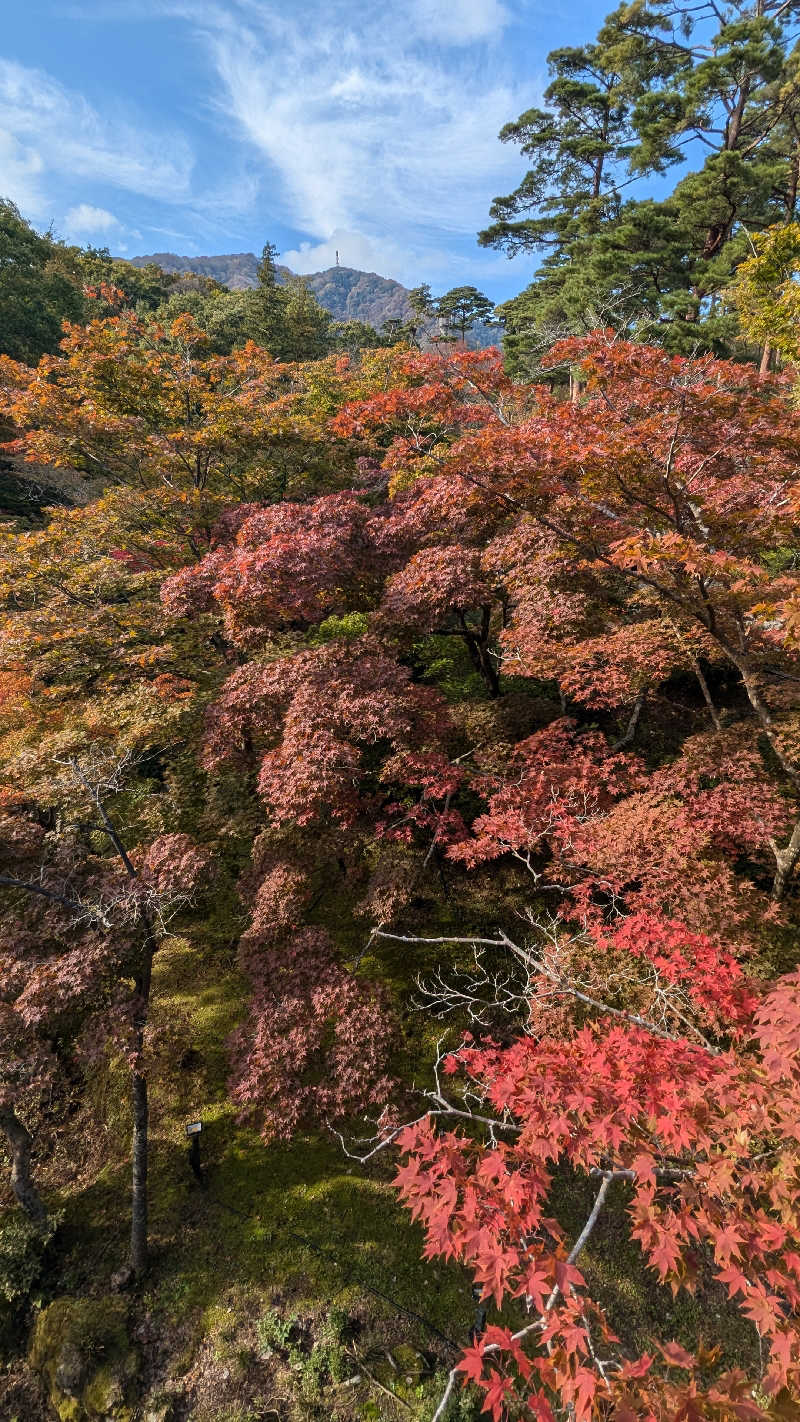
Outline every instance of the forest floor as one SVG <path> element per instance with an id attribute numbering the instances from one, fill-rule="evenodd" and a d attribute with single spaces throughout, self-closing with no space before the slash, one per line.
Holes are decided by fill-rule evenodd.
<path id="1" fill-rule="evenodd" d="M 60 1222 L 28 1308 L 16 1314 L 0 1298 L 0 1422 L 245 1422 L 431 1418 L 475 1317 L 470 1276 L 460 1265 L 422 1258 L 423 1234 L 397 1201 L 386 1156 L 364 1167 L 346 1155 L 335 1136 L 323 1132 L 269 1145 L 238 1121 L 226 1087 L 230 1068 L 226 1041 L 246 1010 L 246 985 L 235 967 L 237 933 L 231 920 L 228 938 L 169 938 L 157 953 L 153 989 L 153 1062 L 151 1070 L 150 1268 L 139 1287 L 119 1289 L 129 1239 L 130 1115 L 125 1064 L 89 1064 L 71 1102 L 53 1102 L 53 1130 L 44 1121 L 36 1162 L 44 1194 Z M 607 1306 L 611 1324 L 631 1353 L 645 1352 L 654 1334 L 686 1345 L 724 1342 L 727 1355 L 749 1368 L 758 1357 L 758 1339 L 699 1266 L 698 1291 L 673 1298 L 645 1268 L 628 1232 L 625 1186 L 619 1184 L 581 1262 L 587 1278 Z M 405 1008 L 395 1072 L 406 1083 L 424 1081 L 444 1027 L 429 1016 Z M 444 922 L 441 898 L 434 933 L 470 933 L 483 918 L 492 925 L 504 899 L 518 908 L 520 889 L 495 866 L 481 889 L 481 875 L 473 875 L 472 919 Z M 363 967 L 401 1002 L 417 975 L 436 966 L 430 952 L 397 945 Z M 592 1182 L 566 1175 L 554 1183 L 554 1209 L 569 1238 L 576 1238 L 592 1205 Z M 493 718 L 506 718 L 512 740 L 553 718 L 553 709 L 521 688 L 492 707 Z M 362 955 L 365 935 L 343 893 L 325 921 L 347 954 Z M 0 1148 L 0 1286 L 5 1228 L 18 1217 Z M 458 696 L 474 691 L 463 668 L 443 659 L 437 675 Z M 202 1182 L 190 1170 L 186 1124 L 201 1119 Z M 480 1417 L 480 1400 L 466 1392 L 458 1394 L 449 1422 Z M 70 1381 L 65 1338 L 80 1355 L 71 1393 L 59 1384 Z M 488 708 L 478 699 L 470 708 L 477 735 Z M 56 1337 L 45 1336 L 47 1320 L 61 1319 Z M 504 1321 L 521 1322 L 521 1309 Z"/>
<path id="2" fill-rule="evenodd" d="M 91 1099 L 76 1113 L 71 1185 L 52 1201 L 63 1213 L 34 1310 L 6 1340 L 6 1373 L 0 1372 L 0 1417 L 5 1422 L 82 1422 L 101 1417 L 113 1422 L 303 1422 L 308 1419 L 430 1418 L 475 1316 L 469 1277 L 460 1266 L 422 1259 L 422 1234 L 394 1198 L 388 1163 L 365 1169 L 345 1155 L 336 1139 L 322 1134 L 266 1146 L 255 1132 L 238 1125 L 226 1093 L 226 1039 L 242 1008 L 242 984 L 237 974 L 203 963 L 187 940 L 174 939 L 159 954 L 154 994 L 157 1020 L 173 1069 L 152 1084 L 151 1269 L 139 1289 L 116 1294 L 114 1277 L 125 1262 L 128 1228 L 127 1102 L 122 1067 L 95 1079 Z M 656 1330 L 689 1345 L 700 1336 L 713 1343 L 724 1337 L 744 1362 L 758 1347 L 751 1329 L 733 1317 L 718 1289 L 701 1284 L 697 1297 L 666 1298 L 629 1240 L 624 1218 L 624 1186 L 595 1236 L 583 1266 L 608 1302 L 612 1324 L 627 1344 L 642 1350 Z M 78 1314 L 93 1300 L 102 1316 L 123 1305 L 125 1384 L 92 1400 L 85 1388 L 78 1402 L 49 1385 L 36 1351 L 34 1322 L 54 1300 L 74 1300 Z M 562 1224 L 576 1234 L 591 1204 L 591 1184 L 565 1178 L 558 1196 Z M 202 1182 L 190 1170 L 185 1123 L 201 1118 Z M 478 1418 L 480 1405 L 465 1392 L 455 1404 L 452 1419 Z M 65 1179 L 65 1160 L 54 1157 L 42 1164 L 43 1177 Z M 92 1352 L 91 1326 L 80 1321 L 84 1347 Z M 94 1366 L 105 1361 L 101 1329 Z"/>

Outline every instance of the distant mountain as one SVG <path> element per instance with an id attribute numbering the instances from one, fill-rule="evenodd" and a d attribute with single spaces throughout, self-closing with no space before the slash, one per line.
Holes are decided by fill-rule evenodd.
<path id="1" fill-rule="evenodd" d="M 344 266 L 336 266 L 302 277 L 318 301 L 338 321 L 358 320 L 380 331 L 384 322 L 391 319 L 408 320 L 414 315 L 408 300 L 408 289 L 395 280 Z M 128 259 L 139 268 L 153 263 L 166 272 L 178 274 L 190 273 L 211 278 L 232 290 L 250 289 L 257 285 L 258 258 L 252 253 L 191 257 L 165 252 Z M 468 347 L 480 349 L 496 344 L 500 339 L 498 330 L 477 324 L 467 338 Z M 297 274 L 284 266 L 277 266 L 278 281 L 284 283 Z M 426 336 L 435 336 L 437 327 L 433 320 L 425 328 Z"/>
<path id="2" fill-rule="evenodd" d="M 412 315 L 406 288 L 395 280 L 339 265 L 303 278 L 321 305 L 338 321 L 359 320 L 379 330 L 385 320 L 396 318 L 404 321 Z M 257 285 L 257 258 L 252 252 L 214 256 L 188 257 L 170 253 L 156 253 L 131 259 L 131 265 L 142 267 L 151 263 L 170 273 L 191 273 L 209 277 L 233 290 L 253 288 Z M 278 266 L 278 280 L 286 283 L 294 274 L 287 267 Z"/>
<path id="3" fill-rule="evenodd" d="M 257 259 L 253 253 L 243 253 L 215 256 L 187 257 L 168 252 L 163 252 L 129 259 L 132 266 L 144 267 L 152 263 L 168 273 L 181 273 L 189 272 L 208 277 L 233 290 L 249 289 L 257 285 Z M 280 268 L 281 275 L 290 276 L 288 268 Z"/>

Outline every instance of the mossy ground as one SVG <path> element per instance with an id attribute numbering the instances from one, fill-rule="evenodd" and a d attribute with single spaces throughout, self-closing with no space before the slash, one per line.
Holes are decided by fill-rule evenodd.
<path id="1" fill-rule="evenodd" d="M 224 1040 L 241 1015 L 246 991 L 237 973 L 201 956 L 187 939 L 174 939 L 159 952 L 154 980 L 154 1018 L 168 1042 L 169 1062 L 155 1071 L 152 1092 L 150 1271 L 141 1289 L 129 1297 L 131 1326 L 142 1355 L 142 1384 L 157 1398 L 165 1389 L 175 1418 L 230 1416 L 231 1422 L 264 1416 L 277 1397 L 283 1417 L 402 1415 L 436 1393 L 432 1373 L 449 1367 L 456 1354 L 444 1339 L 464 1340 L 473 1316 L 468 1276 L 460 1269 L 421 1260 L 422 1235 L 396 1201 L 386 1167 L 368 1174 L 328 1135 L 318 1134 L 266 1147 L 255 1131 L 238 1126 L 225 1089 L 228 1064 Z M 58 1196 L 63 1218 L 51 1264 L 40 1284 L 39 1300 L 104 1296 L 125 1258 L 129 1217 L 128 1112 L 124 1067 L 96 1075 L 81 1125 L 102 1132 L 101 1168 L 82 1167 L 72 1187 Z M 302 1320 L 301 1367 L 279 1353 L 262 1360 L 255 1331 L 258 1320 L 274 1312 Z M 422 1356 L 408 1402 L 391 1403 L 391 1384 L 378 1377 L 398 1347 Z M 340 1381 L 331 1378 L 317 1338 L 332 1308 L 349 1320 Z M 196 1181 L 189 1166 L 186 1121 L 202 1118 L 203 1185 Z M 24 1345 L 22 1332 L 6 1353 L 10 1364 Z"/>
<path id="2" fill-rule="evenodd" d="M 265 1419 L 429 1417 L 455 1354 L 444 1339 L 463 1344 L 473 1319 L 469 1277 L 459 1266 L 422 1260 L 420 1232 L 394 1198 L 387 1165 L 367 1171 L 344 1155 L 336 1140 L 321 1133 L 270 1147 L 236 1122 L 224 1088 L 227 1066 L 224 1040 L 243 1008 L 244 986 L 237 974 L 198 956 L 189 941 L 175 938 L 161 952 L 155 983 L 156 1021 L 168 1026 L 172 1066 L 154 1081 L 151 1186 L 152 1267 L 141 1289 L 127 1297 L 130 1332 L 142 1364 L 138 1384 L 156 1418 L 162 1398 L 165 1419 L 242 1422 Z M 612 1324 L 628 1346 L 643 1350 L 656 1332 L 689 1345 L 699 1337 L 724 1344 L 729 1355 L 752 1364 L 758 1341 L 713 1289 L 672 1299 L 645 1268 L 626 1230 L 624 1186 L 603 1218 L 583 1265 L 607 1300 Z M 94 1109 L 102 1115 L 114 1154 L 109 1164 L 59 1197 L 64 1216 L 52 1265 L 41 1284 L 41 1299 L 107 1297 L 112 1275 L 125 1259 L 128 1223 L 127 1107 L 121 1071 L 98 1086 Z M 592 1185 L 566 1176 L 555 1191 L 561 1223 L 576 1235 L 591 1205 Z M 427 1023 L 424 1032 L 407 1030 L 402 1055 L 409 1073 L 415 1046 L 421 1075 L 440 1024 Z M 196 1182 L 189 1167 L 185 1123 L 201 1117 L 204 1184 Z M 425 970 L 424 949 L 413 963 L 399 949 L 381 961 L 384 974 L 408 982 L 409 968 Z M 330 1318 L 339 1318 L 339 1337 L 330 1338 Z M 453 1417 L 471 1415 L 466 1397 Z M 35 1421 L 30 1402 L 18 1416 Z"/>
<path id="3" fill-rule="evenodd" d="M 322 1132 L 271 1146 L 237 1122 L 226 1092 L 228 1035 L 244 1014 L 247 987 L 235 967 L 236 922 L 218 914 L 204 932 L 168 940 L 157 955 L 153 994 L 151 1265 L 142 1287 L 126 1295 L 130 1338 L 140 1360 L 138 1394 L 156 1422 L 260 1422 L 264 1419 L 431 1417 L 456 1345 L 465 1343 L 474 1314 L 469 1278 L 461 1267 L 423 1259 L 421 1233 L 395 1199 L 388 1161 L 365 1168 L 347 1158 L 335 1138 Z M 126 1068 L 120 1063 L 91 1073 L 66 1130 L 62 1124 L 39 1162 L 52 1205 L 64 1215 L 29 1317 L 1 1340 L 10 1370 L 0 1381 L 0 1417 L 30 1422 L 54 1416 L 24 1361 L 35 1310 L 61 1297 L 102 1299 L 126 1257 L 129 1216 L 129 1113 Z M 624 1186 L 619 1186 L 583 1258 L 585 1272 L 608 1306 L 611 1324 L 631 1350 L 646 1350 L 654 1336 L 722 1344 L 729 1363 L 752 1367 L 758 1355 L 757 1337 L 703 1277 L 697 1297 L 662 1290 L 629 1237 Z M 400 1032 L 393 1067 L 401 1081 L 425 1086 L 443 1024 L 408 1005 L 409 985 L 440 962 L 440 948 L 372 942 L 339 884 L 314 913 L 335 935 L 345 958 L 384 982 L 397 1003 Z M 469 897 L 421 880 L 409 916 L 420 932 L 465 934 L 519 921 L 515 914 L 526 892 L 513 872 L 497 864 L 471 875 Z M 521 685 L 490 713 L 509 718 L 509 733 L 518 738 L 552 717 L 553 707 Z M 570 1238 L 576 1237 L 591 1207 L 592 1183 L 564 1175 L 553 1192 L 553 1207 Z M 189 1168 L 185 1122 L 202 1118 L 202 1186 Z M 478 738 L 487 707 L 480 701 L 462 704 L 465 727 Z M 476 1406 L 463 1395 L 452 1417 L 469 1418 Z M 435 654 L 452 656 L 449 643 Z"/>

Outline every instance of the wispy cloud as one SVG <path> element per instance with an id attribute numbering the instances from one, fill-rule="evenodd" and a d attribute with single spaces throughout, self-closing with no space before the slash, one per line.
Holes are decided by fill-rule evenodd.
<path id="1" fill-rule="evenodd" d="M 479 40 L 496 40 L 512 19 L 508 8 L 498 0 L 459 0 L 458 4 L 450 0 L 413 0 L 409 12 L 409 16 L 416 29 L 429 41 L 458 46 L 467 45 Z"/>
<path id="2" fill-rule="evenodd" d="M 11 198 L 23 212 L 39 215 L 41 209 L 42 191 L 41 180 L 44 169 L 44 162 L 38 151 L 19 142 L 10 131 L 0 129 L 0 196 Z"/>
<path id="3" fill-rule="evenodd" d="M 155 130 L 153 113 L 142 119 L 143 96 L 136 90 L 99 111 L 87 98 L 40 70 L 0 58 L 0 194 L 10 195 L 34 219 L 54 219 L 74 237 L 113 234 L 116 248 L 133 239 L 130 221 L 187 252 L 218 251 L 242 244 L 243 232 L 284 237 L 283 259 L 301 273 L 332 264 L 338 249 L 341 262 L 409 280 L 456 283 L 508 269 L 505 259 L 478 250 L 474 234 L 486 221 L 492 197 L 513 187 L 520 177 L 519 156 L 496 138 L 502 124 L 536 100 L 536 83 L 515 77 L 515 34 L 533 0 L 367 0 L 160 0 L 64 0 L 83 24 L 151 26 L 167 21 L 176 65 L 175 106 Z M 192 88 L 181 87 L 181 76 L 192 74 Z"/>
<path id="4" fill-rule="evenodd" d="M 498 143 L 497 130 L 523 106 L 523 100 L 488 43 L 511 18 L 499 0 L 466 0 L 458 7 L 441 0 L 413 0 L 408 10 L 386 2 L 368 7 L 317 0 L 300 13 L 253 0 L 194 8 L 195 28 L 208 50 L 222 89 L 218 105 L 219 120 L 233 125 L 266 164 L 262 190 L 277 216 L 306 235 L 306 244 L 285 256 L 301 269 L 339 246 L 343 259 L 361 266 L 366 248 L 400 276 L 453 264 L 445 249 L 449 237 L 471 237 L 485 221 L 491 196 L 505 189 L 518 173 L 518 158 Z M 168 8 L 189 15 L 179 1 Z"/>
<path id="5" fill-rule="evenodd" d="M 45 72 L 0 57 L 0 190 L 37 216 L 51 203 L 47 175 L 103 183 L 147 197 L 180 199 L 188 193 L 193 159 L 189 144 L 181 134 L 154 134 L 125 119 L 102 117 L 81 95 L 69 90 Z"/>

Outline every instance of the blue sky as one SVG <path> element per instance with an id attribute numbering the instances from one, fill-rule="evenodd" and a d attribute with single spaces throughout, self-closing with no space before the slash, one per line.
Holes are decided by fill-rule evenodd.
<path id="1" fill-rule="evenodd" d="M 189 255 L 254 250 L 272 239 L 288 265 L 302 273 L 330 266 L 338 247 L 341 262 L 435 289 L 472 281 L 499 301 L 528 283 L 534 263 L 478 248 L 475 238 L 494 196 L 512 190 L 525 169 L 517 150 L 496 139 L 501 125 L 541 99 L 550 48 L 591 39 L 611 3 L 535 0 L 287 0 L 19 0 L 7 7 L 0 37 L 0 195 L 11 197 L 30 221 L 71 241 L 107 246 L 119 256 L 170 250 Z"/>

